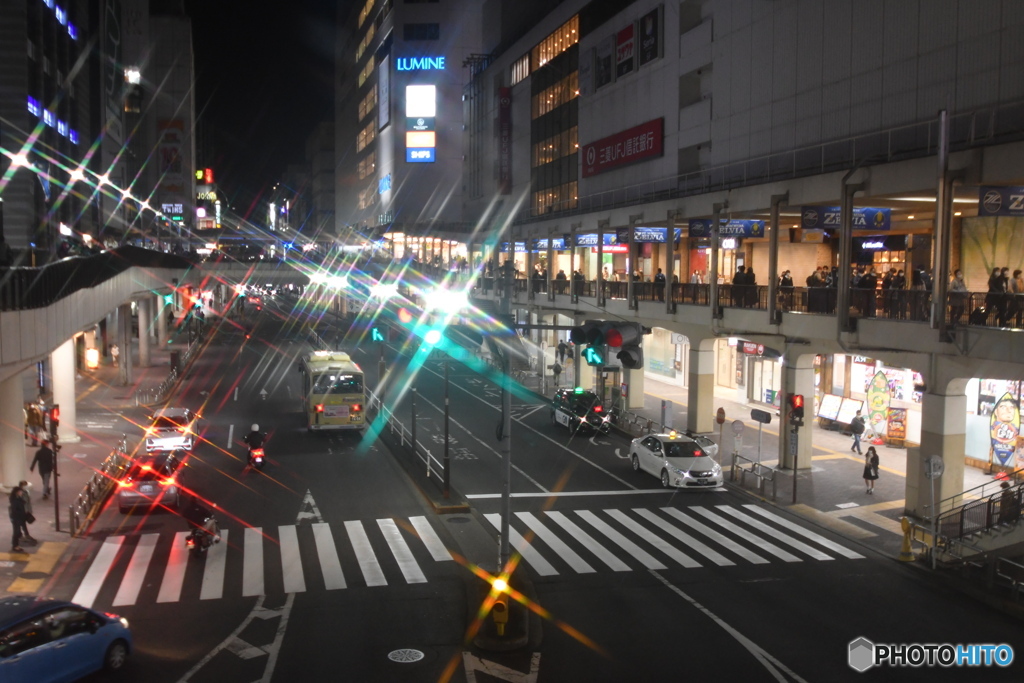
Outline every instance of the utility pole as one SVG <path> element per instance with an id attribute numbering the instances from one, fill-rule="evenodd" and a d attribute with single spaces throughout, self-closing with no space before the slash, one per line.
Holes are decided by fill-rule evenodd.
<path id="1" fill-rule="evenodd" d="M 449 361 L 446 357 L 444 364 L 444 429 L 443 482 L 443 495 L 446 500 L 450 497 L 450 466 L 449 443 Z"/>
<path id="2" fill-rule="evenodd" d="M 499 572 L 503 572 L 510 562 L 510 545 L 509 541 L 511 508 L 510 504 L 511 488 L 511 400 L 510 355 L 508 349 L 502 349 L 501 355 L 502 371 L 502 418 L 499 440 L 500 446 L 499 451 L 502 457 L 502 486 L 501 517 L 499 547 Z M 506 261 L 503 283 L 503 295 L 499 309 L 507 321 L 511 312 L 512 269 L 511 261 Z"/>

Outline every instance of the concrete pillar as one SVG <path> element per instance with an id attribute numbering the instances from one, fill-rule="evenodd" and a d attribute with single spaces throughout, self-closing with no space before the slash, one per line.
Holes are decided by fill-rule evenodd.
<path id="1" fill-rule="evenodd" d="M 934 486 L 935 501 L 938 502 L 964 491 L 964 464 L 967 400 L 962 385 L 947 389 L 948 394 L 924 393 L 922 402 L 921 446 L 907 449 L 906 509 L 908 513 L 923 517 L 931 517 L 932 494 L 928 485 Z M 938 479 L 929 481 L 924 474 L 924 462 L 927 456 L 937 455 L 943 459 L 944 472 Z M 885 467 L 885 455 L 881 454 L 880 466 Z"/>
<path id="2" fill-rule="evenodd" d="M 131 304 L 123 304 L 118 307 L 117 318 L 117 327 L 116 342 L 120 348 L 119 361 L 119 384 L 126 387 L 132 383 L 132 365 Z"/>
<path id="3" fill-rule="evenodd" d="M 151 321 L 150 309 L 152 304 L 148 297 L 143 297 L 137 301 L 138 311 L 138 315 L 139 365 L 141 367 L 148 367 L 151 365 L 150 342 L 149 330 Z"/>
<path id="4" fill-rule="evenodd" d="M 2 479 L 0 484 L 5 492 L 9 491 L 21 481 L 28 479 L 28 469 L 25 454 L 25 439 L 22 429 L 24 422 L 24 399 L 22 378 L 20 374 L 15 374 L 0 384 L 0 475 Z"/>
<path id="5" fill-rule="evenodd" d="M 782 467 L 792 470 L 794 466 L 791 443 L 792 439 L 792 428 L 789 423 L 787 395 L 790 393 L 801 394 L 805 397 L 805 407 L 804 426 L 798 429 L 796 469 L 805 470 L 810 469 L 812 465 L 813 444 L 811 424 L 814 420 L 814 362 L 815 354 L 799 354 L 795 349 L 789 348 L 786 353 L 783 374 L 781 406 L 782 410 L 781 421 L 779 425 L 780 436 L 779 445 L 780 449 L 779 462 Z"/>
<path id="6" fill-rule="evenodd" d="M 585 389 L 592 390 L 596 388 L 596 382 L 598 374 L 592 366 L 588 365 L 581 353 L 576 364 L 577 375 L 575 385 Z"/>
<path id="7" fill-rule="evenodd" d="M 76 443 L 81 440 L 77 432 L 77 414 L 76 405 L 74 340 L 67 340 L 50 354 L 53 403 L 59 405 L 60 409 L 59 417 L 58 438 L 61 443 Z"/>
<path id="8" fill-rule="evenodd" d="M 645 376 L 643 368 L 637 369 L 623 369 L 624 381 L 627 384 L 628 392 L 626 399 L 626 406 L 627 410 L 644 409 Z"/>
<path id="9" fill-rule="evenodd" d="M 705 433 L 713 431 L 715 427 L 714 389 L 715 365 L 714 339 L 707 339 L 690 346 L 689 360 L 687 428 L 698 433 Z"/>
<path id="10" fill-rule="evenodd" d="M 167 313 L 167 305 L 164 301 L 163 297 L 158 297 L 159 304 L 156 308 L 156 329 L 157 343 L 160 348 L 166 348 L 169 338 L 168 334 Z"/>
<path id="11" fill-rule="evenodd" d="M 158 321 L 162 312 L 163 306 L 163 300 L 162 296 L 158 294 L 153 296 L 151 300 L 151 312 L 152 316 L 149 322 L 149 334 L 151 338 L 151 343 L 155 344 L 157 340 L 157 329 Z"/>

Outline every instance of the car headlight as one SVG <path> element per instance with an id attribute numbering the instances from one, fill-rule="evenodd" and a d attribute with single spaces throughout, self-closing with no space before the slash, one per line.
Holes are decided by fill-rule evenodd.
<path id="1" fill-rule="evenodd" d="M 678 475 L 685 477 L 689 476 L 688 472 L 679 468 L 673 466 L 669 466 L 670 471 Z"/>
<path id="2" fill-rule="evenodd" d="M 713 466 L 712 471 L 713 476 L 717 476 L 721 474 L 722 470 L 719 464 L 715 463 Z"/>

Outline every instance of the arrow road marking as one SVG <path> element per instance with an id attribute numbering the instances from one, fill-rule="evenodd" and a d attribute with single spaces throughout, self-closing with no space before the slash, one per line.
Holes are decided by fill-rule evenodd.
<path id="1" fill-rule="evenodd" d="M 260 395 L 262 400 L 266 400 L 267 394 L 268 393 L 265 388 L 260 391 Z"/>
<path id="2" fill-rule="evenodd" d="M 318 523 L 323 523 L 323 519 L 319 510 L 313 498 L 308 488 L 301 504 L 301 508 L 296 520 L 296 524 L 300 523 L 304 520 L 314 520 Z"/>
<path id="3" fill-rule="evenodd" d="M 622 459 L 629 459 L 629 454 L 623 455 L 621 452 L 620 448 L 616 447 L 614 450 L 616 457 Z"/>
<path id="4" fill-rule="evenodd" d="M 541 653 L 537 652 L 532 653 L 529 672 L 524 672 L 509 668 L 496 662 L 480 658 L 468 652 L 463 652 L 463 659 L 467 683 L 477 683 L 476 672 L 482 670 L 488 677 L 512 683 L 536 683 L 538 676 Z"/>

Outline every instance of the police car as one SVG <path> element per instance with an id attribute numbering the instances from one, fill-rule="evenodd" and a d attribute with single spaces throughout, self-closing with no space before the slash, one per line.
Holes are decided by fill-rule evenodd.
<path id="1" fill-rule="evenodd" d="M 604 410 L 599 397 L 593 392 L 576 388 L 558 390 L 553 398 L 551 414 L 552 424 L 563 425 L 572 433 L 588 430 L 606 433 L 610 430 L 609 416 Z"/>
<path id="2" fill-rule="evenodd" d="M 672 431 L 668 433 L 647 435 L 633 440 L 631 444 L 630 457 L 634 471 L 645 471 L 659 478 L 663 487 L 692 488 L 708 488 L 721 487 L 724 482 L 721 468 L 704 449 L 695 438 Z"/>

